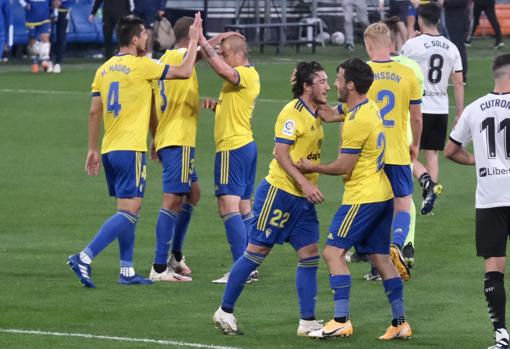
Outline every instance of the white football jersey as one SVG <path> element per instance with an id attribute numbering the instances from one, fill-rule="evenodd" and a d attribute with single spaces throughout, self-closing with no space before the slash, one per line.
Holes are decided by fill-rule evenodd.
<path id="1" fill-rule="evenodd" d="M 455 72 L 461 72 L 463 68 L 460 54 L 457 47 L 451 41 L 440 35 L 436 36 L 423 34 L 409 40 L 401 47 L 401 54 L 414 60 L 419 64 L 424 76 L 424 94 L 421 107 L 423 113 L 438 114 L 448 114 L 449 108 L 447 89 L 450 75 Z"/>
<path id="2" fill-rule="evenodd" d="M 458 122 L 450 136 L 450 140 L 465 147 L 472 141 L 473 143 L 477 174 L 476 208 L 484 208 L 510 206 L 510 93 L 502 94 L 491 93 L 478 99 L 465 108 Z"/>

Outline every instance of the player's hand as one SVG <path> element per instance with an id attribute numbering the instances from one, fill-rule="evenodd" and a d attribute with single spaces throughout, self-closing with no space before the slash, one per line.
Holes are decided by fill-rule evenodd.
<path id="1" fill-rule="evenodd" d="M 302 190 L 306 197 L 308 201 L 314 204 L 318 204 L 323 202 L 324 201 L 324 197 L 318 187 L 311 183 L 307 181 L 306 182 L 302 187 Z"/>
<path id="2" fill-rule="evenodd" d="M 87 156 L 85 165 L 85 169 L 88 175 L 91 176 L 96 176 L 99 174 L 100 168 L 100 156 L 99 151 L 95 150 L 89 150 Z"/>
<path id="3" fill-rule="evenodd" d="M 158 13 L 159 18 L 160 17 L 164 17 L 165 13 L 165 11 L 163 10 L 159 10 Z"/>
<path id="4" fill-rule="evenodd" d="M 95 16 L 91 14 L 88 16 L 88 19 L 89 23 L 93 23 L 94 21 Z"/>
<path id="5" fill-rule="evenodd" d="M 60 8 L 62 4 L 61 0 L 52 0 L 52 7 L 55 9 Z"/>
<path id="6" fill-rule="evenodd" d="M 214 100 L 210 98 L 205 98 L 202 102 L 202 108 L 205 109 L 209 109 L 213 111 L 215 111 L 216 110 L 217 102 Z"/>
<path id="7" fill-rule="evenodd" d="M 198 41 L 199 39 L 199 35 L 202 31 L 202 20 L 200 12 L 196 12 L 195 14 L 195 18 L 193 24 L 190 26 L 189 31 L 189 37 L 190 41 Z"/>
<path id="8" fill-rule="evenodd" d="M 151 156 L 151 160 L 158 162 L 160 162 L 159 156 L 156 150 L 156 149 L 154 141 L 152 141 L 150 147 Z"/>
<path id="9" fill-rule="evenodd" d="M 419 146 L 415 146 L 411 144 L 409 148 L 410 150 L 410 154 L 411 160 L 412 162 L 416 160 L 417 160 L 419 153 Z"/>
<path id="10" fill-rule="evenodd" d="M 199 39 L 198 41 L 200 46 L 204 46 L 207 42 L 207 39 L 203 33 L 204 32 L 200 32 L 199 35 Z"/>
<path id="11" fill-rule="evenodd" d="M 295 164 L 296 168 L 302 173 L 313 173 L 312 168 L 313 164 L 310 160 L 302 158 L 296 163 Z"/>

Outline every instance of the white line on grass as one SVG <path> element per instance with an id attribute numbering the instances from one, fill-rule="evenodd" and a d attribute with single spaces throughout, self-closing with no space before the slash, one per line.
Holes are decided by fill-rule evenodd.
<path id="1" fill-rule="evenodd" d="M 36 330 L 10 329 L 6 329 L 0 328 L 0 332 L 15 334 L 26 334 L 47 336 L 66 337 L 74 337 L 91 339 L 108 340 L 126 342 L 130 342 L 147 343 L 163 345 L 172 345 L 177 346 L 198 348 L 217 349 L 241 349 L 236 347 L 219 346 L 195 343 L 190 343 L 182 341 L 166 340 L 162 340 L 143 338 L 122 337 L 101 335 L 97 335 L 81 333 L 73 333 L 51 332 Z"/>
<path id="2" fill-rule="evenodd" d="M 0 89 L 0 92 L 11 93 L 28 93 L 41 94 L 60 95 L 58 94 L 65 95 L 90 95 L 90 92 L 74 91 L 70 91 L 48 90 L 26 89 L 7 89 L 3 88 L 5 89 Z M 257 101 L 264 102 L 284 103 L 289 102 L 289 100 L 283 99 L 274 99 L 258 98 Z"/>

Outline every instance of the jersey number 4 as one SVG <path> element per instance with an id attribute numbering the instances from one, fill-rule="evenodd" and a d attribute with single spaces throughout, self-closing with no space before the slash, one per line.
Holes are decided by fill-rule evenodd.
<path id="1" fill-rule="evenodd" d="M 487 155 L 490 160 L 496 158 L 496 125 L 494 117 L 488 117 L 482 121 L 481 125 L 480 132 L 487 130 L 486 135 L 487 151 Z M 510 118 L 506 118 L 501 121 L 498 128 L 498 133 L 504 130 L 505 148 L 505 155 L 508 160 L 510 157 L 510 134 L 509 130 L 510 126 Z"/>
<path id="2" fill-rule="evenodd" d="M 121 109 L 121 105 L 119 102 L 119 81 L 115 81 L 110 84 L 110 85 L 108 93 L 107 102 L 107 111 L 111 113 L 113 112 L 114 117 L 118 117 L 120 113 Z"/>

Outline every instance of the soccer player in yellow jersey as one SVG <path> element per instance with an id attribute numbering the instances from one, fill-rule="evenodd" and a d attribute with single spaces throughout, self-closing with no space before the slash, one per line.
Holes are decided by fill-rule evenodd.
<path id="1" fill-rule="evenodd" d="M 329 164 L 319 164 L 303 157 L 297 166 L 304 173 L 321 173 L 331 175 L 340 175 L 344 177 L 344 193 L 341 205 L 332 221 L 323 254 L 328 265 L 330 285 L 334 295 L 334 319 L 325 324 L 323 328 L 311 332 L 309 336 L 318 338 L 352 336 L 353 327 L 349 317 L 349 303 L 352 280 L 345 258 L 346 252 L 354 245 L 358 252 L 368 254 L 382 276 L 384 288 L 392 309 L 392 324 L 379 339 L 386 340 L 411 337 L 412 330 L 406 321 L 403 297 L 403 282 L 389 256 L 393 210 L 393 195 L 391 185 L 383 169 L 386 149 L 385 135 L 381 116 L 377 104 L 373 101 L 367 98 L 367 93 L 375 77 L 369 65 L 358 58 L 353 58 L 344 62 L 338 67 L 335 83 L 339 98 L 345 108 L 345 123 L 342 130 L 342 142 L 338 158 Z"/>
<path id="2" fill-rule="evenodd" d="M 199 91 L 197 75 L 194 68 L 192 75 L 189 79 L 174 81 L 153 81 L 158 119 L 158 125 L 152 151 L 152 158 L 161 161 L 163 166 L 163 200 L 156 226 L 156 248 L 154 261 L 150 276 L 151 281 L 167 281 L 172 282 L 191 281 L 191 269 L 186 265 L 182 252 L 182 248 L 184 240 L 194 207 L 200 199 L 200 189 L 195 165 L 195 149 L 199 104 Z M 175 48 L 167 51 L 160 59 L 162 63 L 175 65 L 181 63 L 186 56 L 189 43 L 189 29 L 193 22 L 194 18 L 185 16 L 178 19 L 173 28 L 176 40 Z M 219 34 L 209 41 L 214 47 L 221 39 L 238 33 L 229 32 Z M 169 244 L 171 244 L 171 255 L 168 261 Z"/>
<path id="3" fill-rule="evenodd" d="M 215 72 L 225 80 L 218 101 L 206 100 L 205 107 L 215 110 L 215 122 L 214 133 L 216 146 L 215 167 L 215 193 L 217 197 L 219 212 L 224 222 L 227 236 L 234 262 L 242 256 L 248 239 L 249 227 L 253 218 L 251 210 L 251 199 L 256 172 L 257 150 L 251 127 L 251 120 L 256 98 L 260 91 L 260 79 L 255 67 L 251 66 L 248 59 L 248 47 L 245 39 L 239 36 L 231 36 L 221 42 L 219 54 L 215 51 L 202 35 L 200 41 L 202 57 L 206 59 Z M 228 279 L 228 273 L 213 282 L 218 283 L 226 283 Z"/>
<path id="4" fill-rule="evenodd" d="M 119 240 L 120 254 L 120 275 L 117 283 L 128 285 L 153 283 L 133 271 L 133 257 L 135 237 L 135 228 L 145 188 L 146 171 L 145 162 L 146 143 L 151 113 L 152 90 L 151 80 L 189 78 L 196 58 L 198 35 L 202 29 L 200 13 L 196 13 L 194 24 L 190 28 L 190 42 L 187 56 L 180 66 L 169 66 L 142 56 L 146 46 L 147 36 L 142 19 L 132 16 L 123 17 L 119 20 L 116 31 L 120 46 L 119 54 L 106 62 L 97 70 L 92 87 L 92 98 L 89 121 L 89 147 L 85 167 L 88 174 L 94 176 L 99 174 L 100 166 L 100 158 L 97 146 L 100 121 L 103 117 L 105 130 L 102 144 L 101 153 L 110 195 L 116 197 L 118 212 L 105 222 L 91 242 L 79 253 L 72 255 L 68 258 L 68 263 L 76 274 L 83 286 L 92 288 L 96 287 L 91 278 L 90 262 L 115 239 Z"/>
<path id="5" fill-rule="evenodd" d="M 294 164 L 302 158 L 310 159 L 311 163 L 319 163 L 323 132 L 321 121 L 316 112 L 319 105 L 326 104 L 329 87 L 326 74 L 323 67 L 318 62 L 302 62 L 297 65 L 292 91 L 295 98 L 285 106 L 278 116 L 275 126 L 275 139 L 274 158 L 270 163 L 268 176 L 263 180 L 257 189 L 254 204 L 254 218 L 248 246 L 243 254 L 232 267 L 221 305 L 213 317 L 214 324 L 226 334 L 239 334 L 236 320 L 233 314 L 235 304 L 249 275 L 259 266 L 277 243 L 289 242 L 296 251 L 299 259 L 296 275 L 296 284 L 301 316 L 297 332 L 298 335 L 305 336 L 311 331 L 321 328 L 322 324 L 315 320 L 315 300 L 317 292 L 317 271 L 319 260 L 318 248 L 319 234 L 319 224 L 314 204 L 323 202 L 323 196 L 317 186 L 318 174 L 301 174 Z"/>
<path id="6" fill-rule="evenodd" d="M 374 23 L 367 28 L 364 35 L 366 50 L 371 60 L 369 64 L 374 72 L 374 82 L 367 94 L 369 98 L 377 103 L 381 111 L 386 139 L 387 150 L 385 154 L 385 165 L 384 170 L 392 186 L 394 197 L 395 213 L 392 225 L 393 239 L 391 250 L 392 260 L 397 267 L 403 279 L 407 280 L 410 276 L 409 269 L 403 258 L 401 251 L 410 226 L 410 211 L 413 189 L 413 180 L 411 166 L 412 161 L 416 159 L 418 153 L 422 126 L 421 111 L 420 107 L 422 92 L 415 74 L 411 69 L 398 62 L 393 61 L 390 56 L 391 46 L 389 28 L 383 23 Z M 410 121 L 412 134 L 412 144 L 408 144 L 407 129 L 408 120 Z"/>

